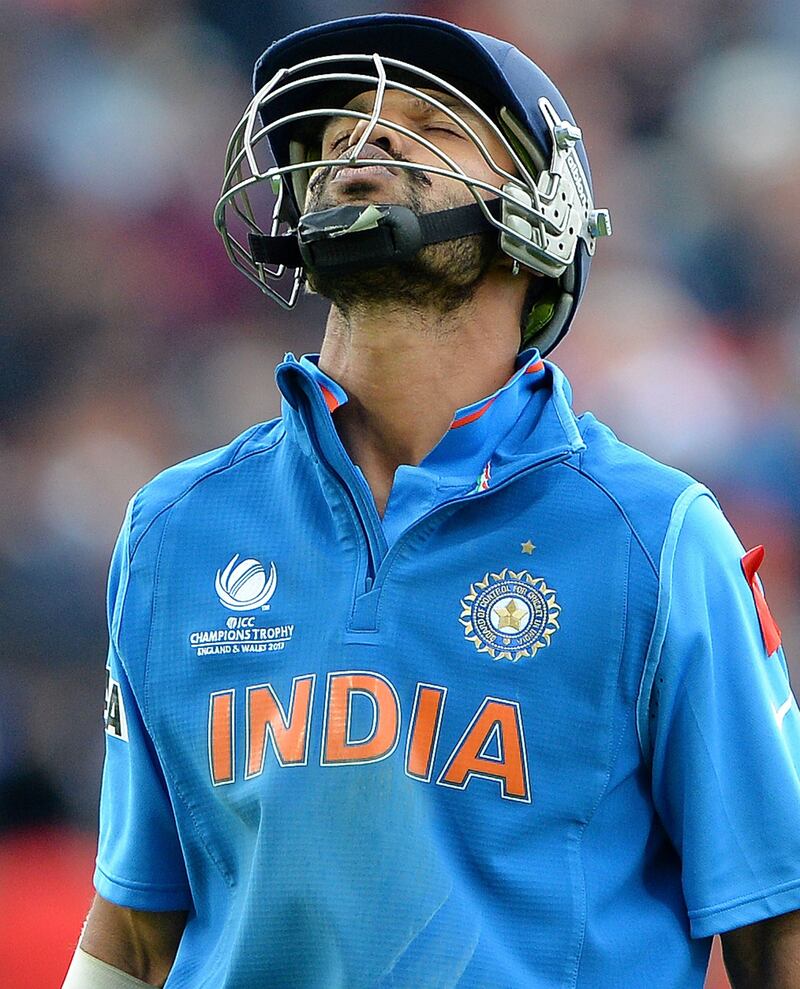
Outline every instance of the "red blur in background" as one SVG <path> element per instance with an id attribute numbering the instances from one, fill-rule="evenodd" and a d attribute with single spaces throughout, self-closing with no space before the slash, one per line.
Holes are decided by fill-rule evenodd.
<path id="1" fill-rule="evenodd" d="M 47 827 L 6 835 L 0 842 L 0 915 L 3 919 L 4 934 L 0 939 L 0 969 L 4 989 L 58 989 L 65 975 L 93 894 L 91 881 L 95 851 L 95 837 L 62 827 Z"/>

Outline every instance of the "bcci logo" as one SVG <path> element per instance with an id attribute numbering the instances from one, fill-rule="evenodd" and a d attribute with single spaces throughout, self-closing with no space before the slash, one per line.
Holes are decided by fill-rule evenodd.
<path id="1" fill-rule="evenodd" d="M 561 609 L 556 601 L 555 592 L 547 587 L 543 579 L 532 577 L 527 571 L 513 572 L 506 568 L 498 574 L 486 574 L 483 579 L 470 585 L 470 592 L 461 600 L 462 612 L 459 620 L 464 627 L 466 638 L 475 645 L 479 652 L 488 652 L 493 659 L 506 659 L 515 662 L 524 657 L 533 656 L 539 649 L 548 645 L 554 632 L 559 629 L 558 617 Z"/>
<path id="2" fill-rule="evenodd" d="M 237 611 L 249 611 L 261 608 L 265 610 L 269 607 L 267 603 L 275 592 L 277 581 L 277 574 L 274 562 L 271 562 L 268 576 L 261 562 L 254 559 L 247 559 L 237 563 L 240 554 L 236 554 L 222 571 L 216 571 L 215 589 L 221 604 L 230 610 Z"/>

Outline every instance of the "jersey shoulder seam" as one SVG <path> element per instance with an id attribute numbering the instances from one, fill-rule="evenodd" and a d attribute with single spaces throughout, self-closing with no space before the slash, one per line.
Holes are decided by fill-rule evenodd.
<path id="1" fill-rule="evenodd" d="M 185 793 L 183 785 L 173 772 L 161 749 L 161 744 L 150 725 L 150 661 L 152 649 L 156 595 L 158 591 L 163 547 L 169 522 L 168 517 L 161 532 L 154 569 L 150 598 L 150 614 L 148 624 L 148 633 L 143 664 L 141 716 L 160 765 L 165 780 L 183 806 L 194 827 L 198 840 L 228 886 L 232 887 L 234 883 L 233 875 L 222 859 L 215 851 L 199 821 L 195 808 Z M 242 461 L 246 456 L 197 478 L 195 484 L 204 478 Z M 183 494 L 164 509 L 174 506 L 194 485 L 193 483 Z M 271 447 L 264 450 L 254 451 L 248 457 L 265 451 Z"/>
<path id="2" fill-rule="evenodd" d="M 617 509 L 643 553 L 656 579 L 659 579 L 659 569 L 632 521 L 619 500 L 606 486 L 583 466 L 583 455 L 577 464 L 568 460 L 564 462 L 564 466 L 578 474 L 592 484 L 608 498 Z"/>
<path id="3" fill-rule="evenodd" d="M 194 479 L 177 495 L 166 504 L 160 507 L 147 522 L 135 542 L 129 549 L 129 563 L 133 562 L 134 555 L 152 526 L 160 517 L 173 508 L 195 488 L 208 478 L 232 468 L 253 457 L 270 452 L 278 446 L 286 436 L 285 429 L 281 428 L 280 435 L 268 446 L 251 451 L 240 456 L 240 451 L 250 437 L 249 432 L 244 436 L 232 453 L 231 458 L 225 463 L 206 471 Z M 134 502 L 139 495 L 144 488 L 140 490 L 134 498 Z"/>

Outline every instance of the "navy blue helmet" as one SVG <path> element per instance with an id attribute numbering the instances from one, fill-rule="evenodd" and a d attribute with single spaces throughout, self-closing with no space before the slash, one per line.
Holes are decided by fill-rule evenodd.
<path id="1" fill-rule="evenodd" d="M 597 237 L 611 233 L 609 213 L 594 207 L 590 168 L 580 129 L 561 94 L 543 71 L 512 44 L 444 21 L 415 15 L 382 14 L 338 20 L 306 28 L 274 43 L 255 64 L 254 97 L 231 138 L 222 193 L 214 217 L 232 262 L 269 295 L 285 306 L 295 305 L 308 268 L 376 265 L 412 255 L 426 244 L 495 227 L 500 249 L 513 260 L 514 270 L 526 269 L 540 276 L 521 325 L 521 346 L 537 346 L 544 355 L 554 348 L 570 326 L 586 284 Z M 308 178 L 316 168 L 341 166 L 341 159 L 325 160 L 314 137 L 332 116 L 367 121 L 358 143 L 347 151 L 347 166 L 370 163 L 358 157 L 375 126 L 398 127 L 380 116 L 384 95 L 388 89 L 404 90 L 444 111 L 474 141 L 498 178 L 493 184 L 472 177 L 424 138 L 408 134 L 440 159 L 440 166 L 398 161 L 398 167 L 441 174 L 462 181 L 473 194 L 475 205 L 415 216 L 407 209 L 392 207 L 343 207 L 317 214 L 303 212 Z M 452 99 L 439 103 L 436 93 L 449 94 L 478 114 L 515 162 L 512 173 L 499 167 Z M 346 109 L 353 94 L 374 89 L 374 105 L 369 113 Z M 259 222 L 259 202 L 266 187 L 271 192 L 271 223 Z M 282 281 L 290 287 L 284 293 L 275 284 Z M 237 223 L 247 242 L 233 229 Z"/>

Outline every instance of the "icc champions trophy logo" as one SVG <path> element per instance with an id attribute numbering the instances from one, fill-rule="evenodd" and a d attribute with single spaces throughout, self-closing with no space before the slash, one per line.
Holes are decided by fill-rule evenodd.
<path id="1" fill-rule="evenodd" d="M 248 559 L 238 562 L 240 556 L 236 553 L 224 569 L 216 572 L 215 589 L 220 602 L 227 609 L 235 611 L 251 611 L 260 608 L 266 611 L 269 607 L 268 602 L 273 595 L 277 585 L 277 574 L 274 562 L 270 564 L 269 575 L 258 560 Z"/>

